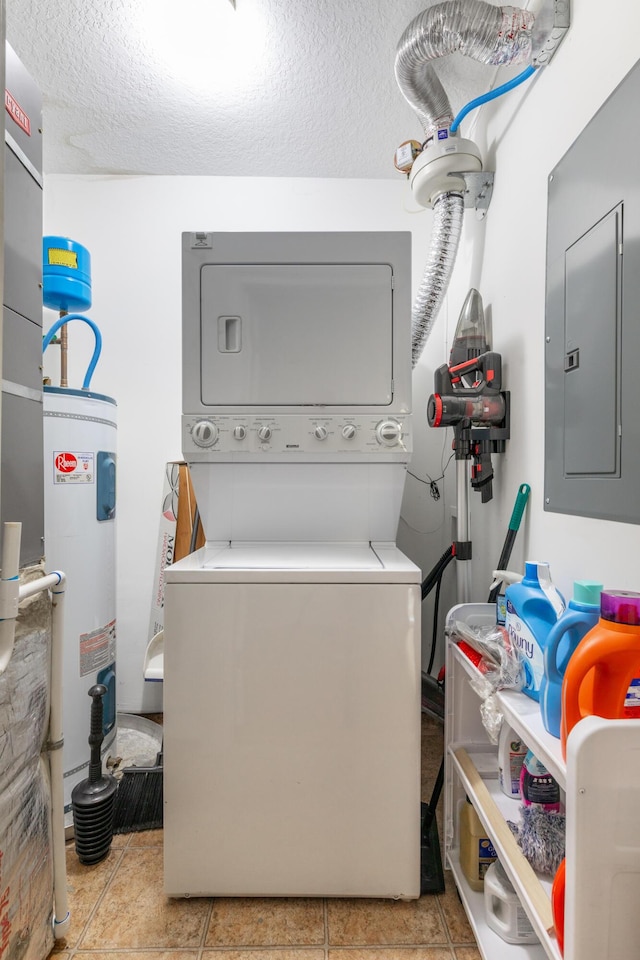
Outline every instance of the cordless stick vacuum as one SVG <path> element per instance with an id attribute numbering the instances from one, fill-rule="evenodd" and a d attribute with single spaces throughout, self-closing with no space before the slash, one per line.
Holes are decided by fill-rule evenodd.
<path id="1" fill-rule="evenodd" d="M 458 602 L 468 602 L 470 598 L 470 564 L 472 547 L 469 532 L 469 485 L 481 494 L 482 503 L 490 502 L 493 495 L 492 453 L 503 453 L 509 436 L 509 392 L 502 390 L 502 359 L 500 354 L 492 351 L 487 333 L 481 296 L 477 290 L 471 289 L 466 297 L 458 322 L 448 364 L 441 365 L 434 373 L 434 391 L 427 403 L 427 419 L 430 427 L 452 427 L 454 431 L 453 449 L 456 462 L 456 507 L 457 521 L 456 540 L 453 546 L 457 570 Z"/>
<path id="2" fill-rule="evenodd" d="M 439 588 L 444 571 L 451 560 L 456 560 L 458 602 L 469 602 L 472 547 L 469 530 L 469 485 L 481 494 L 482 504 L 491 501 L 493 472 L 491 454 L 504 452 L 509 433 L 509 393 L 502 389 L 502 356 L 492 350 L 487 333 L 481 296 L 477 290 L 471 289 L 466 298 L 458 321 L 448 364 L 441 365 L 434 373 L 434 392 L 427 403 L 427 419 L 430 427 L 452 427 L 454 431 L 453 449 L 456 462 L 456 539 L 425 578 L 422 585 L 422 599 L 426 597 L 433 587 Z M 435 815 L 444 779 L 444 761 L 443 757 L 429 803 L 423 806 L 421 830 L 421 893 L 441 892 L 444 888 L 441 854 Z M 435 649 L 435 626 L 436 612 L 433 643 Z"/>

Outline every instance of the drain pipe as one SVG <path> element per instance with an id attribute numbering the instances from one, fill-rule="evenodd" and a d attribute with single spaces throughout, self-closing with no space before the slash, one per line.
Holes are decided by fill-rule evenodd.
<path id="1" fill-rule="evenodd" d="M 55 571 L 50 574 L 21 586 L 19 592 L 20 601 L 49 589 L 52 595 L 51 672 L 50 707 L 47 747 L 50 772 L 52 815 L 52 836 L 54 883 L 54 905 L 53 930 L 56 940 L 65 938 L 70 922 L 70 914 L 68 906 L 65 844 L 63 766 L 62 691 L 63 669 L 64 606 L 66 579 L 64 572 Z"/>
<path id="2" fill-rule="evenodd" d="M 68 931 L 70 920 L 67 890 L 64 814 L 62 700 L 65 574 L 57 571 L 19 586 L 19 565 L 22 523 L 12 522 L 3 524 L 2 570 L 0 581 L 0 674 L 6 670 L 13 652 L 16 620 L 20 602 L 45 590 L 51 590 L 52 602 L 50 706 L 47 745 L 51 792 L 51 809 L 54 894 L 53 932 L 56 939 L 63 939 Z"/>
<path id="3" fill-rule="evenodd" d="M 463 173 L 478 173 L 483 168 L 480 152 L 474 143 L 450 132 L 454 117 L 447 95 L 431 64 L 433 60 L 456 52 L 493 66 L 527 61 L 531 59 L 534 16 L 526 10 L 512 7 L 496 7 L 482 0 L 445 0 L 418 15 L 405 30 L 398 44 L 395 63 L 395 75 L 401 92 L 421 121 L 425 134 L 423 149 L 411 166 L 409 176 L 412 190 L 418 203 L 434 209 L 434 230 L 424 276 L 412 311 L 412 363 L 415 368 L 444 298 L 454 266 L 461 233 L 466 185 Z"/>
<path id="4" fill-rule="evenodd" d="M 63 725 L 62 715 L 64 616 L 66 578 L 64 573 L 57 571 L 40 581 L 45 589 L 44 580 L 52 595 L 52 651 L 51 674 L 51 702 L 47 748 L 49 757 L 52 798 L 52 826 L 54 881 L 54 904 L 53 930 L 55 939 L 65 939 L 70 923 L 70 913 L 68 907 L 64 816 L 64 802 Z"/>
<path id="5" fill-rule="evenodd" d="M 10 661 L 13 652 L 15 635 L 15 626 L 19 604 L 19 566 L 22 524 L 18 522 L 8 522 L 3 525 L 3 531 L 2 568 L 0 574 L 0 674 L 4 673 Z"/>

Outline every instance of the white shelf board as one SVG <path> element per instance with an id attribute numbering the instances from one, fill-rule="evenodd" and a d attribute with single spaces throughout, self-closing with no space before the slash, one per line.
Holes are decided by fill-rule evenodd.
<path id="1" fill-rule="evenodd" d="M 541 944 L 510 944 L 503 940 L 487 925 L 484 898 L 484 894 L 475 891 L 470 887 L 462 870 L 459 860 L 459 850 L 454 850 L 449 852 L 448 861 L 455 878 L 456 885 L 484 960 L 547 960 L 548 955 Z"/>
<path id="2" fill-rule="evenodd" d="M 492 835 L 481 803 L 455 757 L 454 750 L 465 744 L 450 744 L 449 749 L 450 761 L 491 838 L 497 853 L 542 944 L 540 956 L 552 958 L 552 960 L 563 960 L 555 936 L 550 934 L 541 926 L 537 915 L 531 906 L 526 890 L 522 885 L 519 877 L 512 867 L 507 853 L 497 839 Z M 518 821 L 520 817 L 520 802 L 505 795 L 495 779 L 485 779 L 484 782 L 492 799 L 500 811 L 505 820 Z M 546 894 L 550 898 L 552 878 L 536 874 Z M 470 756 L 473 761 L 472 752 Z"/>
<path id="3" fill-rule="evenodd" d="M 566 764 L 562 757 L 560 740 L 548 733 L 544 727 L 538 703 L 525 695 L 513 690 L 502 690 L 497 692 L 497 698 L 507 722 L 519 735 L 557 781 L 563 790 L 566 790 Z M 470 678 L 480 680 L 482 676 L 475 666 L 456 644 L 451 644 L 454 655 Z"/>

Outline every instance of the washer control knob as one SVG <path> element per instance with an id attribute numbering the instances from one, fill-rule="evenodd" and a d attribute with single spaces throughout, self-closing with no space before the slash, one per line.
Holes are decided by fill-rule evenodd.
<path id="1" fill-rule="evenodd" d="M 272 435 L 272 431 L 271 427 L 267 426 L 261 426 L 258 431 L 258 438 L 263 442 L 267 442 L 271 439 Z"/>
<path id="2" fill-rule="evenodd" d="M 352 424 L 348 424 L 343 427 L 342 431 L 342 435 L 345 440 L 351 440 L 355 438 L 357 431 L 356 426 Z"/>
<path id="3" fill-rule="evenodd" d="M 200 420 L 195 423 L 191 431 L 191 435 L 194 443 L 200 447 L 205 448 L 213 446 L 218 437 L 218 427 L 212 422 L 208 420 Z"/>
<path id="4" fill-rule="evenodd" d="M 316 425 L 314 429 L 314 435 L 320 442 L 326 439 L 328 435 L 328 432 L 326 427 L 322 425 Z"/>
<path id="5" fill-rule="evenodd" d="M 397 445 L 401 437 L 402 429 L 401 424 L 395 421 L 387 420 L 379 423 L 376 427 L 375 433 L 377 441 L 382 445 L 391 447 Z"/>
<path id="6" fill-rule="evenodd" d="M 234 439 L 241 440 L 245 439 L 246 435 L 246 427 L 243 425 L 238 425 L 234 428 L 233 433 Z"/>

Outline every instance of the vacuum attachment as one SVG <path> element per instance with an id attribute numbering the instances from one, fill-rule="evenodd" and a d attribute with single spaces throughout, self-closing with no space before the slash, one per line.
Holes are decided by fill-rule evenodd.
<path id="1" fill-rule="evenodd" d="M 102 771 L 101 746 L 104 738 L 103 729 L 103 704 L 102 700 L 108 689 L 102 684 L 96 684 L 87 692 L 92 699 L 91 710 L 89 743 L 90 751 L 89 777 L 76 785 L 73 790 L 71 798 L 73 814 L 76 852 L 81 863 L 87 865 L 97 864 L 107 856 L 110 850 L 113 834 L 114 807 L 117 787 L 116 779 L 109 774 L 104 775 Z"/>

